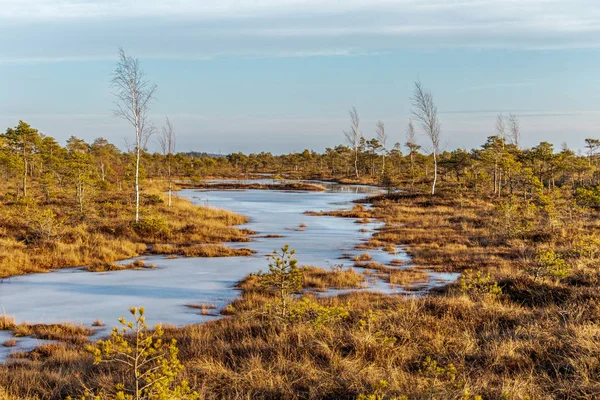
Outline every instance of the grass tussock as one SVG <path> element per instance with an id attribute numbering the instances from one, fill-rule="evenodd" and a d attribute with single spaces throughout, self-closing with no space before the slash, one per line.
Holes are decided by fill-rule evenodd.
<path id="1" fill-rule="evenodd" d="M 219 244 L 202 244 L 187 246 L 177 246 L 169 244 L 157 244 L 152 247 L 152 252 L 156 254 L 163 254 L 171 256 L 198 257 L 221 257 L 244 256 L 249 256 L 255 253 L 250 249 L 244 248 L 238 249 Z"/>
<path id="2" fill-rule="evenodd" d="M 142 260 L 137 260 L 133 262 L 126 264 L 122 264 L 106 262 L 101 262 L 97 261 L 84 268 L 86 271 L 93 272 L 100 272 L 121 271 L 125 270 L 148 269 L 153 269 L 157 266 L 153 264 L 147 264 Z"/>
<path id="3" fill-rule="evenodd" d="M 93 329 L 84 326 L 65 323 L 67 324 L 36 324 L 20 323 L 22 324 L 15 325 L 10 329 L 15 337 L 26 337 L 30 336 L 38 339 L 49 340 L 53 340 L 70 343 L 79 344 L 88 342 L 88 337 L 94 333 Z"/>
<path id="4" fill-rule="evenodd" d="M 353 260 L 357 262 L 371 261 L 372 260 L 372 256 L 368 253 L 363 253 L 354 257 Z"/>
<path id="5" fill-rule="evenodd" d="M 9 330 L 13 329 L 16 324 L 14 316 L 10 316 L 5 314 L 1 314 L 0 317 L 0 330 Z"/>
<path id="6" fill-rule="evenodd" d="M 237 248 L 232 248 L 222 245 L 195 245 L 197 246 L 183 247 L 181 250 L 183 256 L 190 257 L 224 257 L 245 256 L 249 256 L 255 253 L 253 250 L 245 248 L 235 249 Z"/>
<path id="7" fill-rule="evenodd" d="M 311 288 L 324 291 L 331 288 L 338 289 L 345 289 L 360 288 L 365 285 L 365 280 L 364 276 L 358 273 L 352 268 L 348 269 L 336 268 L 329 271 L 315 267 L 306 267 L 302 269 L 303 276 L 304 288 Z"/>
<path id="8" fill-rule="evenodd" d="M 362 204 L 355 204 L 351 210 L 346 210 L 322 211 L 319 212 L 315 211 L 309 211 L 305 212 L 306 215 L 315 216 L 330 216 L 346 218 L 352 218 L 362 220 L 368 219 L 373 216 L 373 213 L 369 210 Z"/>
<path id="9" fill-rule="evenodd" d="M 427 283 L 429 279 L 429 272 L 416 268 L 405 268 L 403 269 L 387 266 L 381 263 L 370 261 L 359 261 L 354 264 L 355 268 L 367 269 L 366 274 L 373 275 L 371 271 L 376 271 L 375 276 L 393 285 L 407 286 L 407 287 L 419 284 Z"/>
<path id="10" fill-rule="evenodd" d="M 411 285 L 427 283 L 429 279 L 429 274 L 425 271 L 420 270 L 415 268 L 409 268 L 405 269 L 394 269 L 389 272 L 389 277 L 388 279 L 391 285 L 409 286 Z"/>

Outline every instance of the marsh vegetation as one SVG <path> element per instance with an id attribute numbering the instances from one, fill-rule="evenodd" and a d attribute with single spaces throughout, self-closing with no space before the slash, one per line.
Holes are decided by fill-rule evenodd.
<path id="1" fill-rule="evenodd" d="M 59 399 L 69 396 L 160 398 L 239 398 L 456 399 L 597 398 L 600 394 L 600 292 L 597 287 L 600 279 L 600 197 L 599 140 L 586 139 L 586 155 L 545 143 L 522 149 L 517 117 L 497 117 L 495 134 L 477 149 L 444 151 L 439 147 L 441 131 L 432 95 L 419 84 L 415 89 L 415 121 L 431 141 L 432 153 L 423 153 L 416 144 L 413 124 L 409 121 L 405 155 L 400 144 L 387 148 L 385 125 L 377 124 L 377 139 L 362 138 L 359 112 L 352 108 L 346 146 L 276 156 L 266 153 L 220 157 L 192 154 L 149 154 L 138 144 L 134 152 L 124 153 L 100 138 L 91 144 L 72 137 L 64 148 L 23 122 L 0 137 L 0 171 L 5 183 L 0 199 L 0 276 L 5 277 L 85 264 L 100 272 L 118 268 L 112 262 L 149 252 L 173 256 L 204 257 L 250 256 L 253 249 L 242 247 L 253 232 L 236 227 L 249 219 L 225 210 L 198 206 L 176 195 L 178 181 L 192 186 L 210 178 L 271 174 L 293 179 L 316 179 L 381 185 L 388 190 L 348 209 L 313 210 L 292 221 L 287 230 L 298 246 L 310 250 L 318 240 L 319 225 L 308 217 L 350 219 L 356 233 L 377 221 L 378 229 L 347 256 L 353 267 L 299 265 L 294 242 L 262 260 L 264 272 L 254 271 L 238 282 L 239 296 L 219 312 L 226 317 L 200 324 L 147 328 L 143 311 L 132 309 L 133 321 L 100 342 L 90 343 L 91 328 L 79 325 L 22 323 L 7 315 L 0 316 L 0 328 L 16 335 L 2 347 L 13 347 L 24 335 L 56 341 L 27 352 L 20 352 L 0 367 L 1 397 Z M 123 358 L 144 337 L 141 356 L 164 366 L 165 384 L 148 370 L 134 372 Z M 418 294 L 405 296 L 364 291 L 370 275 Z M 422 288 L 435 272 L 460 273 L 457 281 L 428 291 Z M 212 302 L 187 303 L 187 308 L 212 318 Z M 277 186 L 295 196 L 317 195 L 317 189 Z M 378 250 L 394 258 L 384 265 L 373 257 Z M 399 250 L 411 256 L 406 261 L 395 257 Z M 267 240 L 280 240 L 282 235 L 273 232 Z"/>

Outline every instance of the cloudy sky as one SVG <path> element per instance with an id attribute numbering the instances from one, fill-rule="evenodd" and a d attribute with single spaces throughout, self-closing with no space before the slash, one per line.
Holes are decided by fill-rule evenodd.
<path id="1" fill-rule="evenodd" d="M 373 136 L 377 119 L 385 121 L 392 142 L 403 142 L 413 82 L 418 79 L 432 91 L 439 108 L 446 149 L 477 147 L 492 133 L 496 115 L 513 113 L 521 118 L 524 146 L 544 140 L 581 149 L 585 137 L 600 137 L 600 2 L 593 0 L 160 0 L 0 0 L 0 131 L 22 119 L 62 142 L 72 135 L 91 140 L 102 135 L 122 147 L 132 131 L 125 122 L 111 116 L 113 97 L 108 86 L 119 46 L 140 59 L 149 77 L 159 86 L 150 114 L 159 127 L 167 114 L 177 130 L 179 151 L 193 150 L 224 153 L 268 151 L 279 153 L 308 148 L 318 150 L 341 143 L 348 123 L 348 109 L 355 105 L 361 117 L 363 135 Z"/>

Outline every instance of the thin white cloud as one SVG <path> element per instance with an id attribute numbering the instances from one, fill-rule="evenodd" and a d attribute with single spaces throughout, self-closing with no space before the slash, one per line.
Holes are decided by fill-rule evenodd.
<path id="1" fill-rule="evenodd" d="M 228 57 L 247 58 L 296 58 L 319 57 L 365 57 L 385 54 L 385 52 L 373 52 L 355 51 L 351 49 L 316 49 L 314 50 L 284 51 L 275 50 L 273 51 L 261 51 L 221 52 L 208 55 L 198 56 L 191 54 L 167 54 L 150 52 L 144 55 L 144 59 L 173 60 L 198 61 L 210 61 L 215 59 Z M 118 56 L 113 52 L 112 54 L 100 55 L 55 57 L 51 56 L 47 57 L 37 57 L 3 58 L 0 55 L 0 66 L 5 65 L 24 65 L 47 64 L 70 62 L 109 61 L 117 60 Z"/>
<path id="2" fill-rule="evenodd" d="M 231 18 L 267 16 L 279 15 L 332 13 L 337 14 L 368 10 L 402 12 L 408 14 L 433 15 L 453 17 L 449 13 L 463 14 L 471 19 L 521 20 L 544 21 L 549 25 L 559 23 L 558 27 L 581 26 L 582 23 L 590 23 L 598 17 L 597 1 L 591 0 L 461 0 L 343 0 L 216 0 L 95 0 L 0 0 L 1 11 L 0 15 L 11 18 L 42 19 L 106 17 L 186 16 L 210 18 Z"/>
<path id="3" fill-rule="evenodd" d="M 311 57 L 318 56 L 375 54 L 406 48 L 476 48 L 546 50 L 600 48 L 600 2 L 594 0 L 271 0 L 0 0 L 0 64 L 76 61 L 113 60 L 116 46 L 123 45 L 140 57 L 170 59 L 206 59 L 231 56 Z"/>
<path id="4" fill-rule="evenodd" d="M 535 31 L 574 32 L 599 31 L 600 7 L 596 0 L 427 0 L 227 0 L 82 0 L 0 0 L 0 18 L 14 21 L 50 20 L 55 21 L 63 19 L 172 17 L 185 18 L 216 19 L 286 18 L 329 14 L 354 16 L 369 12 L 400 16 L 402 21 L 412 23 L 414 30 L 418 26 L 439 26 L 443 30 L 445 26 L 460 25 L 465 22 L 474 23 L 485 23 L 489 28 L 522 26 Z M 367 28 L 349 24 L 359 31 Z M 405 23 L 395 28 L 404 30 Z M 376 24 L 370 29 L 378 29 Z"/>

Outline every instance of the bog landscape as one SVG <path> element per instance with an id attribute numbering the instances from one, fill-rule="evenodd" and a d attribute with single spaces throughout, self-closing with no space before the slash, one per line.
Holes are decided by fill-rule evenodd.
<path id="1" fill-rule="evenodd" d="M 516 109 L 486 110 L 485 126 L 469 137 L 470 146 L 452 145 L 455 115 L 468 127 L 470 114 L 451 112 L 447 85 L 429 82 L 441 65 L 411 78 L 403 93 L 394 93 L 406 106 L 400 123 L 374 119 L 372 110 L 358 92 L 340 110 L 339 128 L 325 134 L 330 147 L 315 146 L 315 135 L 289 134 L 288 139 L 307 143 L 298 151 L 284 139 L 276 145 L 257 134 L 248 141 L 252 127 L 239 125 L 240 141 L 218 138 L 225 133 L 217 127 L 201 129 L 203 119 L 194 120 L 194 136 L 178 114 L 157 117 L 153 112 L 163 106 L 160 68 L 128 48 L 115 46 L 107 74 L 98 78 L 108 117 L 119 133 L 112 140 L 77 127 L 65 131 L 27 111 L 0 131 L 0 400 L 57 399 L 358 399 L 365 400 L 420 399 L 600 399 L 600 136 L 581 128 L 559 142 L 536 131 L 531 118 L 563 118 Z M 490 101 L 480 88 L 461 92 L 468 101 Z M 93 73 L 92 61 L 53 60 L 48 68 L 72 62 Z M 202 146 L 209 135 L 219 145 L 236 151 L 222 152 Z M 287 100 L 292 108 L 304 93 L 298 85 Z M 52 106 L 53 100 L 28 99 L 23 104 Z M 313 66 L 332 61 L 319 53 Z M 24 75 L 33 66 L 15 60 Z M 13 4 L 14 18 L 27 11 Z M 303 56 L 280 56 L 299 64 Z M 366 105 L 366 119 L 354 102 Z M 13 65 L 0 59 L 0 71 Z M 86 6 L 75 2 L 69 13 Z M 144 46 L 130 46 L 144 54 Z M 210 93 L 220 103 L 218 91 Z"/>

